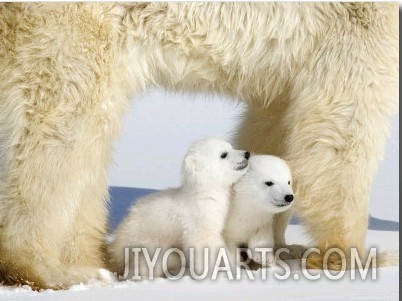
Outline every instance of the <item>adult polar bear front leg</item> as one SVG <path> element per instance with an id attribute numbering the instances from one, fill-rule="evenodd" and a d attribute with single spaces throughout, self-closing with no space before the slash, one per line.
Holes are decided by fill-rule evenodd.
<path id="1" fill-rule="evenodd" d="M 5 70 L 0 77 L 0 154 L 2 167 L 0 182 L 0 281 L 10 284 L 20 283 L 29 284 L 36 288 L 61 288 L 93 278 L 99 278 L 98 269 L 104 266 L 102 250 L 104 235 L 106 231 L 106 211 L 107 183 L 105 166 L 109 161 L 112 138 L 116 135 L 125 98 L 115 89 L 112 94 L 106 91 L 111 85 L 109 31 L 94 20 L 90 6 L 80 5 L 60 6 L 27 4 L 16 19 L 12 13 L 21 12 L 19 4 L 0 6 L 3 32 L 14 32 L 14 36 L 2 35 L 2 41 L 12 37 L 5 45 L 10 49 L 0 48 L 0 61 Z M 80 27 L 83 21 L 87 25 Z"/>
<path id="2" fill-rule="evenodd" d="M 258 154 L 272 154 L 284 158 L 285 150 L 285 142 L 288 137 L 287 134 L 289 131 L 285 118 L 285 114 L 289 108 L 289 97 L 287 93 L 283 93 L 276 100 L 272 102 L 268 108 L 249 106 L 237 132 L 235 137 L 236 145 L 243 147 L 248 146 L 251 151 Z M 282 248 L 289 250 L 289 254 L 281 251 L 281 258 L 286 259 L 292 259 L 301 258 L 306 248 L 300 245 L 286 245 L 285 232 L 295 208 L 292 208 L 283 212 L 275 214 L 273 218 L 274 219 L 273 226 L 274 246 L 275 250 Z M 297 203 L 297 196 L 294 202 Z"/>
<path id="3" fill-rule="evenodd" d="M 283 158 L 286 138 L 287 140 L 288 126 L 285 119 L 285 115 L 289 107 L 289 97 L 287 93 L 282 93 L 277 99 L 272 102 L 268 108 L 263 108 L 255 106 L 249 106 L 237 132 L 235 138 L 235 143 L 241 147 L 247 146 L 251 152 L 258 154 L 268 154 L 278 156 Z M 275 240 L 275 247 L 285 247 L 286 243 L 285 238 L 285 231 L 294 210 L 292 209 L 274 215 L 273 233 Z"/>
<path id="4" fill-rule="evenodd" d="M 29 133 L 20 149 L 12 174 L 19 177 L 12 177 L 4 184 L 7 190 L 3 196 L 1 207 L 7 214 L 2 217 L 1 242 L 1 267 L 6 283 L 11 282 L 30 283 L 33 287 L 44 288 L 50 287 L 55 288 L 63 287 L 98 277 L 98 268 L 102 266 L 101 249 L 106 226 L 105 204 L 101 202 L 106 196 L 105 174 L 100 165 L 104 152 L 94 153 L 85 157 L 79 148 L 90 148 L 91 139 L 83 131 L 79 131 L 83 138 L 77 140 L 72 147 L 65 146 L 54 137 L 38 141 L 36 137 L 46 134 L 31 123 L 29 127 Z M 76 122 L 81 125 L 89 126 L 91 124 L 77 118 Z M 92 185 L 97 185 L 98 193 L 88 191 Z M 55 123 L 41 123 L 46 130 Z M 83 215 L 96 215 L 90 220 L 84 220 Z"/>

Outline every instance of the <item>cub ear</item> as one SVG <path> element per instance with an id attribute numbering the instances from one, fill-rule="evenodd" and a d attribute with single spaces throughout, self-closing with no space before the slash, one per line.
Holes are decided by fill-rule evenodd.
<path id="1" fill-rule="evenodd" d="M 201 170 L 202 169 L 202 165 L 199 158 L 194 155 L 190 154 L 191 155 L 187 155 L 184 160 L 184 164 L 187 171 L 192 172 L 197 172 Z"/>

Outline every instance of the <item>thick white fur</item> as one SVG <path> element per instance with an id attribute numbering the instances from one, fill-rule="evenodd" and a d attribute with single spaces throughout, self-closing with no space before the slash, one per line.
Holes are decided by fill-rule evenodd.
<path id="1" fill-rule="evenodd" d="M 234 150 L 229 143 L 215 139 L 208 139 L 198 141 L 191 145 L 184 159 L 182 185 L 177 188 L 166 190 L 149 195 L 139 200 L 134 205 L 127 216 L 116 231 L 114 240 L 110 248 L 112 259 L 115 263 L 117 272 L 122 276 L 126 268 L 125 263 L 125 248 L 130 248 L 130 273 L 125 275 L 129 280 L 135 273 L 143 278 L 154 277 L 164 276 L 162 261 L 165 252 L 171 248 L 179 248 L 185 252 L 188 264 L 190 259 L 189 254 L 189 248 L 194 248 L 195 255 L 194 270 L 197 275 L 202 275 L 204 268 L 204 248 L 209 248 L 209 272 L 212 273 L 217 257 L 217 251 L 225 245 L 222 234 L 224 223 L 229 207 L 232 185 L 247 171 L 248 161 L 244 151 Z M 137 268 L 138 274 L 133 272 L 133 256 L 131 250 L 134 247 L 146 248 L 152 258 L 157 248 L 162 248 L 154 270 L 150 272 L 144 256 L 140 254 Z M 181 269 L 176 260 L 169 260 L 169 270 Z M 227 158 L 220 158 L 223 153 L 227 154 Z"/>
<path id="2" fill-rule="evenodd" d="M 234 139 L 237 147 L 258 153 L 278 155 L 287 160 L 292 170 L 298 201 L 295 208 L 317 246 L 324 249 L 335 245 L 345 250 L 355 246 L 364 252 L 368 215 L 367 208 L 370 186 L 388 134 L 389 117 L 398 106 L 398 3 L 361 3 L 0 3 L 0 217 L 0 278 L 7 283 L 28 283 L 37 288 L 63 287 L 94 277 L 105 263 L 104 240 L 106 229 L 107 167 L 111 159 L 112 143 L 118 134 L 121 120 L 132 96 L 156 85 L 183 91 L 208 91 L 227 94 L 247 103 L 248 109 Z M 275 217 L 275 241 L 284 245 L 284 231 L 290 215 L 288 211 Z M 309 260 L 308 267 L 322 266 L 319 260 Z"/>
<path id="3" fill-rule="evenodd" d="M 267 155 L 254 155 L 249 160 L 249 168 L 247 173 L 234 186 L 234 192 L 224 229 L 224 235 L 227 246 L 233 255 L 233 250 L 242 246 L 246 246 L 250 249 L 253 260 L 263 266 L 271 266 L 275 263 L 273 252 L 269 252 L 264 262 L 261 251 L 255 251 L 255 248 L 270 248 L 274 249 L 275 245 L 274 234 L 274 215 L 278 213 L 283 212 L 291 208 L 293 197 L 291 172 L 286 162 L 278 157 Z M 291 201 L 286 201 L 285 196 L 292 196 Z"/>

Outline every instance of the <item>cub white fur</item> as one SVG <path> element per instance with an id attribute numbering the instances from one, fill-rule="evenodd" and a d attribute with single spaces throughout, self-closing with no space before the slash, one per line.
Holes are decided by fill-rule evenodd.
<path id="1" fill-rule="evenodd" d="M 230 144 L 224 141 L 210 138 L 197 141 L 191 145 L 184 159 L 182 171 L 183 176 L 181 187 L 169 189 L 149 195 L 139 200 L 131 209 L 128 215 L 119 226 L 115 235 L 115 239 L 110 248 L 112 259 L 116 265 L 116 271 L 125 276 L 138 275 L 144 278 L 160 277 L 164 275 L 164 271 L 162 267 L 162 256 L 167 249 L 178 248 L 187 251 L 190 247 L 195 249 L 195 261 L 194 271 L 199 275 L 204 271 L 203 256 L 203 247 L 209 247 L 210 259 L 216 258 L 215 252 L 221 247 L 225 247 L 222 233 L 229 204 L 231 186 L 247 171 L 249 152 L 234 150 Z M 138 264 L 138 273 L 134 271 L 132 254 L 130 249 L 129 274 L 125 264 L 125 247 L 143 247 L 153 257 L 157 248 L 162 248 L 152 272 L 148 269 L 147 260 L 144 254 L 140 254 Z M 180 263 L 171 255 L 168 262 L 169 270 L 181 268 Z"/>
<path id="2" fill-rule="evenodd" d="M 227 246 L 232 251 L 241 246 L 246 246 L 250 249 L 253 260 L 263 266 L 272 266 L 274 262 L 273 252 L 268 253 L 266 259 L 262 258 L 263 252 L 255 251 L 255 248 L 274 248 L 274 215 L 289 209 L 294 198 L 292 188 L 292 181 L 290 169 L 285 161 L 276 156 L 264 155 L 257 155 L 250 158 L 248 172 L 234 186 L 234 196 L 229 211 L 224 230 L 224 234 Z"/>

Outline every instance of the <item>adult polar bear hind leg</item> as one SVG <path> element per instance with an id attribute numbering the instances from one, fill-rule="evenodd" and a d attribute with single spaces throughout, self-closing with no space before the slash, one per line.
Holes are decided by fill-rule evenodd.
<path id="1" fill-rule="evenodd" d="M 236 138 L 237 146 L 257 152 L 278 155 L 289 161 L 294 177 L 297 196 L 296 210 L 321 249 L 337 246 L 345 250 L 355 246 L 363 253 L 367 222 L 367 205 L 371 181 L 382 153 L 391 115 L 397 106 L 398 68 L 398 3 L 125 3 L 1 3 L 0 9 L 0 119 L 0 279 L 6 283 L 27 283 L 38 288 L 61 288 L 92 278 L 102 278 L 98 269 L 104 266 L 103 236 L 106 232 L 107 166 L 111 157 L 111 145 L 119 130 L 120 121 L 131 96 L 155 85 L 162 85 L 169 89 L 225 93 L 247 102 L 249 107 Z M 279 243 L 284 243 L 283 234 L 288 217 L 282 215 L 276 235 Z M 319 256 L 308 261 L 309 267 L 320 267 L 323 263 Z M 335 259 L 329 268 L 340 268 Z"/>

